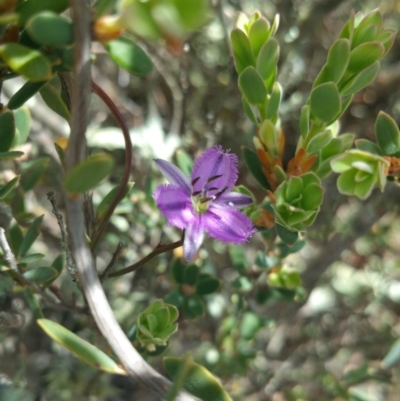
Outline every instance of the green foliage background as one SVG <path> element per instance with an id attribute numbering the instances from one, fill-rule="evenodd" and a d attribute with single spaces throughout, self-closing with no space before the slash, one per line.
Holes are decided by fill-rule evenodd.
<path id="1" fill-rule="evenodd" d="M 203 297 L 197 320 L 181 319 L 178 332 L 172 336 L 167 354 L 178 355 L 190 350 L 196 360 L 221 378 L 227 391 L 237 400 L 328 400 L 335 399 L 396 401 L 400 392 L 400 370 L 395 368 L 390 378 L 379 363 L 400 335 L 400 248 L 399 187 L 390 185 L 382 196 L 376 189 L 366 202 L 338 195 L 333 174 L 325 181 L 325 202 L 316 223 L 307 232 L 307 246 L 287 259 L 287 268 L 300 270 L 303 287 L 311 297 L 296 303 L 280 300 L 258 303 L 256 295 L 266 293 L 270 284 L 264 275 L 252 276 L 252 266 L 248 266 L 248 278 L 237 273 L 263 244 L 257 234 L 244 249 L 244 258 L 240 249 L 209 241 L 203 247 L 197 264 L 203 272 L 217 276 L 221 281 L 221 292 Z M 241 145 L 252 146 L 253 126 L 244 115 L 228 40 L 236 10 L 249 14 L 258 9 L 270 19 L 278 12 L 282 17 L 276 37 L 281 45 L 279 82 L 283 84 L 284 96 L 281 119 L 289 146 L 286 161 L 293 156 L 297 142 L 300 107 L 307 99 L 313 82 L 326 58 L 327 51 L 352 10 L 367 12 L 379 6 L 387 28 L 399 29 L 400 5 L 396 0 L 260 1 L 221 0 L 214 3 L 215 18 L 189 39 L 181 56 L 175 57 L 162 48 L 148 46 L 156 70 L 145 78 L 133 77 L 119 69 L 103 54 L 97 53 L 94 67 L 94 80 L 104 88 L 120 109 L 130 128 L 134 145 L 134 186 L 117 210 L 97 258 L 99 270 L 105 268 L 120 239 L 127 244 L 116 267 L 127 266 L 149 253 L 161 239 L 166 242 L 179 240 L 179 233 L 166 226 L 151 197 L 152 191 L 161 180 L 152 163 L 152 157 L 168 158 L 178 146 L 192 156 L 217 142 L 239 155 Z M 157 400 L 154 396 L 127 379 L 99 372 L 87 366 L 48 338 L 37 326 L 22 294 L 11 292 L 12 282 L 1 275 L 0 287 L 0 400 L 23 401 L 44 400 Z M 47 109 L 38 95 L 28 105 L 34 124 L 24 151 L 31 157 L 41 157 L 45 173 L 33 192 L 27 190 L 26 209 L 36 217 L 45 214 L 41 235 L 31 251 L 46 254 L 40 265 L 50 265 L 61 251 L 58 227 L 46 197 L 48 191 L 61 192 L 61 173 L 53 142 L 64 143 L 68 127 L 65 122 Z M 173 254 L 163 254 L 132 274 L 106 280 L 104 285 L 118 320 L 129 335 L 136 318 L 153 301 L 172 292 L 178 285 L 171 268 Z M 400 122 L 400 44 L 398 36 L 374 83 L 357 95 L 341 120 L 341 131 L 354 133 L 359 138 L 374 139 L 374 120 L 381 109 Z M 117 164 L 111 177 L 92 194 L 95 206 L 118 183 L 122 173 L 124 156 L 121 133 L 104 105 L 93 96 L 88 142 L 94 150 L 105 149 L 114 155 Z M 56 320 L 86 340 L 107 351 L 107 347 L 85 308 L 78 311 L 48 307 L 43 310 L 49 319 Z M 65 271 L 58 282 L 63 296 L 69 303 L 82 302 L 82 295 Z M 265 196 L 241 163 L 240 182 L 249 187 L 260 201 Z M 162 370 L 161 357 L 146 356 L 157 369 Z M 14 82 L 4 86 L 5 96 L 15 93 Z M 2 178 L 11 174 L 8 164 L 0 165 Z M 0 218 L 7 220 L 9 211 L 1 204 Z M 352 396 L 340 390 L 351 387 Z M 374 379 L 359 383 L 360 376 Z"/>

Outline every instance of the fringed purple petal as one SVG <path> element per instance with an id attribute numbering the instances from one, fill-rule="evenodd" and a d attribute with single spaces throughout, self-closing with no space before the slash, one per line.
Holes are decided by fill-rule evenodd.
<path id="1" fill-rule="evenodd" d="M 209 208 L 202 216 L 202 221 L 204 229 L 210 236 L 222 241 L 237 244 L 246 242 L 251 235 L 256 231 L 253 226 L 251 220 L 242 213 L 234 208 L 213 203 Z"/>
<path id="2" fill-rule="evenodd" d="M 236 192 L 229 192 L 231 193 L 224 194 L 212 203 L 220 204 L 221 205 L 232 206 L 238 208 L 250 206 L 253 202 L 253 198 L 247 195 Z"/>
<path id="3" fill-rule="evenodd" d="M 202 215 L 197 215 L 195 220 L 187 228 L 185 232 L 184 243 L 183 245 L 185 258 L 188 262 L 192 260 L 196 254 L 204 240 L 204 230 L 202 226 Z"/>
<path id="4" fill-rule="evenodd" d="M 158 187 L 154 192 L 153 196 L 159 209 L 166 217 L 169 225 L 182 229 L 187 228 L 196 218 L 193 212 L 193 209 L 190 197 L 182 188 L 176 185 L 166 184 Z"/>
<path id="5" fill-rule="evenodd" d="M 167 178 L 170 183 L 178 186 L 184 190 L 189 196 L 191 192 L 191 186 L 188 177 L 177 167 L 173 164 L 164 160 L 160 159 L 154 159 L 157 166 L 160 170 L 163 175 Z"/>
<path id="6" fill-rule="evenodd" d="M 237 163 L 237 155 L 223 152 L 222 147 L 217 145 L 212 148 L 207 149 L 196 161 L 192 172 L 191 177 L 193 188 L 193 192 L 196 194 L 207 190 L 207 196 L 212 196 L 217 194 L 222 191 L 226 191 L 229 192 L 234 186 L 238 176 Z"/>

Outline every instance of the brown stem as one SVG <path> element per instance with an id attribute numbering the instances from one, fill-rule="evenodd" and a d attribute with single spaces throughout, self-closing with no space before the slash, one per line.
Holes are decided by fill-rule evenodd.
<path id="1" fill-rule="evenodd" d="M 136 270 L 148 262 L 153 258 L 158 255 L 172 250 L 177 248 L 183 245 L 183 238 L 179 240 L 170 244 L 165 244 L 159 243 L 152 252 L 145 257 L 141 260 L 125 268 L 108 274 L 107 277 L 112 278 L 110 277 L 115 277 L 130 273 Z"/>
<path id="2" fill-rule="evenodd" d="M 122 241 L 119 241 L 116 249 L 113 255 L 111 260 L 105 269 L 100 277 L 100 281 L 102 281 L 108 277 L 110 273 L 111 270 L 115 264 L 119 257 L 124 247 L 124 241 L 120 240 Z"/>
<path id="3" fill-rule="evenodd" d="M 97 84 L 92 81 L 92 91 L 104 102 L 111 112 L 121 129 L 124 137 L 126 153 L 123 177 L 119 185 L 117 193 L 109 206 L 94 235 L 92 240 L 91 247 L 92 251 L 95 249 L 116 207 L 123 197 L 125 189 L 128 183 L 132 167 L 132 161 L 133 155 L 132 148 L 132 144 L 129 131 L 125 122 L 120 112 L 112 100 Z"/>

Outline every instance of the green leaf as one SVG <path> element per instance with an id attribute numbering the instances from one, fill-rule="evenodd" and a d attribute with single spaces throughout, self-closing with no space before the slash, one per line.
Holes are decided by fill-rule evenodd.
<path id="1" fill-rule="evenodd" d="M 354 31 L 354 27 L 355 17 L 353 9 L 350 14 L 349 19 L 346 23 L 342 29 L 342 30 L 339 35 L 339 38 L 343 38 L 348 39 L 351 41 L 353 37 Z"/>
<path id="2" fill-rule="evenodd" d="M 375 132 L 378 143 L 384 154 L 384 155 L 391 156 L 400 157 L 400 133 L 396 123 L 389 115 L 381 111 L 378 115 L 375 125 Z"/>
<path id="3" fill-rule="evenodd" d="M 26 280 L 30 282 L 35 282 L 41 284 L 42 284 L 57 277 L 58 273 L 53 267 L 43 266 L 26 271 L 23 275 Z"/>
<path id="4" fill-rule="evenodd" d="M 241 337 L 248 341 L 253 339 L 255 336 L 261 325 L 260 319 L 258 315 L 256 313 L 252 312 L 246 312 L 245 314 L 244 312 L 240 325 L 240 329 L 239 327 Z"/>
<path id="5" fill-rule="evenodd" d="M 125 375 L 124 370 L 119 367 L 116 362 L 98 348 L 87 342 L 57 323 L 47 319 L 38 319 L 37 322 L 40 327 L 45 331 L 45 333 L 55 341 L 70 351 L 86 363 L 95 368 L 109 373 Z"/>
<path id="6" fill-rule="evenodd" d="M 384 358 L 381 363 L 385 369 L 391 369 L 397 366 L 400 362 L 400 340 L 397 340 L 391 347 L 389 351 Z"/>
<path id="7" fill-rule="evenodd" d="M 6 160 L 19 158 L 24 155 L 24 152 L 18 151 L 13 151 L 9 152 L 0 152 L 0 160 Z"/>
<path id="8" fill-rule="evenodd" d="M 52 68 L 48 59 L 38 51 L 15 43 L 7 43 L 0 46 L 0 55 L 8 66 L 10 68 L 15 72 L 23 76 L 30 81 L 35 82 L 49 80 L 52 75 Z"/>
<path id="9" fill-rule="evenodd" d="M 270 38 L 263 46 L 260 51 L 258 56 L 257 61 L 256 67 L 258 72 L 264 81 L 267 86 L 269 90 L 271 89 L 276 75 L 277 65 L 279 57 L 279 45 L 275 38 Z"/>
<path id="10" fill-rule="evenodd" d="M 245 112 L 245 113 L 250 120 L 256 125 L 258 124 L 257 119 L 249 103 L 243 95 L 242 97 L 242 105 Z"/>
<path id="11" fill-rule="evenodd" d="M 120 67 L 126 70 L 133 75 L 145 75 L 151 72 L 153 68 L 152 62 L 149 57 L 141 47 L 131 40 L 124 37 L 122 37 L 117 39 L 107 42 L 105 46 L 112 60 Z"/>
<path id="12" fill-rule="evenodd" d="M 309 119 L 310 121 L 310 106 L 308 105 L 304 105 L 301 110 L 300 121 L 300 128 L 301 136 L 304 140 L 305 139 L 309 131 L 310 124 Z"/>
<path id="13" fill-rule="evenodd" d="M 36 14 L 31 18 L 29 19 L 26 25 L 26 29 L 32 39 L 37 43 L 44 46 L 53 47 L 65 46 L 73 42 L 73 32 L 72 23 L 65 18 L 51 11 L 45 11 Z"/>
<path id="14" fill-rule="evenodd" d="M 257 58 L 258 55 L 261 48 L 264 44 L 270 37 L 270 24 L 265 18 L 261 17 L 252 24 L 249 33 L 249 38 L 254 57 Z"/>
<path id="15" fill-rule="evenodd" d="M 266 101 L 267 93 L 263 80 L 259 74 L 253 66 L 249 66 L 239 75 L 239 79 L 238 84 L 241 91 L 244 96 L 245 96 L 249 103 L 256 105 L 261 105 Z"/>
<path id="16" fill-rule="evenodd" d="M 250 42 L 248 38 L 244 32 L 238 28 L 234 28 L 231 32 L 230 38 L 232 45 L 234 57 L 236 70 L 239 75 L 249 66 L 255 66 L 255 62 L 251 48 Z"/>
<path id="17" fill-rule="evenodd" d="M 66 261 L 66 256 L 65 252 L 63 252 L 52 262 L 51 267 L 52 267 L 58 272 L 58 276 L 62 271 Z"/>
<path id="18" fill-rule="evenodd" d="M 65 157 L 64 150 L 59 144 L 55 143 L 54 142 L 54 146 L 60 161 L 62 165 L 63 167 L 65 163 Z"/>
<path id="19" fill-rule="evenodd" d="M 174 259 L 171 265 L 171 272 L 174 279 L 178 284 L 184 284 L 185 282 L 184 275 L 185 267 L 180 260 L 181 259 Z"/>
<path id="20" fill-rule="evenodd" d="M 204 313 L 204 304 L 200 297 L 196 294 L 186 299 L 183 305 L 183 313 L 186 319 L 195 319 L 198 317 L 202 316 Z"/>
<path id="21" fill-rule="evenodd" d="M 379 9 L 374 9 L 376 10 L 373 10 L 369 13 L 364 16 L 364 17 L 355 29 L 354 34 L 354 38 L 355 38 L 363 31 L 367 28 L 371 26 L 375 26 L 378 33 L 381 30 L 382 26 L 382 15 Z"/>
<path id="22" fill-rule="evenodd" d="M 67 175 L 64 181 L 64 186 L 66 190 L 72 193 L 82 193 L 92 189 L 98 185 L 111 171 L 114 165 L 114 161 L 112 157 L 106 154 L 97 154 L 92 156 L 73 168 Z"/>
<path id="23" fill-rule="evenodd" d="M 7 152 L 10 148 L 13 142 L 15 134 L 15 122 L 14 113 L 11 111 L 7 110 L 0 115 L 0 152 Z"/>
<path id="24" fill-rule="evenodd" d="M 193 168 L 193 161 L 191 157 L 182 149 L 178 149 L 176 152 L 176 158 L 178 167 L 183 171 L 185 175 L 189 177 Z"/>
<path id="25" fill-rule="evenodd" d="M 384 55 L 386 55 L 392 46 L 396 37 L 397 33 L 397 31 L 393 29 L 383 30 L 377 37 L 376 40 L 380 42 L 384 47 L 385 50 Z"/>
<path id="26" fill-rule="evenodd" d="M 266 111 L 266 115 L 265 115 L 267 119 L 276 120 L 280 105 L 282 96 L 282 89 L 281 85 L 277 82 L 275 82 L 273 86 L 272 92 L 267 104 Z"/>
<path id="27" fill-rule="evenodd" d="M 183 386 L 187 391 L 204 401 L 232 401 L 231 397 L 228 394 L 222 387 L 217 379 L 205 368 L 197 363 L 191 362 L 186 371 L 186 375 L 184 379 Z M 181 364 L 181 359 L 174 357 L 165 357 L 163 360 L 164 367 L 170 377 L 174 380 L 177 378 Z"/>
<path id="28" fill-rule="evenodd" d="M 43 259 L 45 255 L 40 253 L 37 253 L 33 254 L 27 255 L 21 258 L 18 262 L 18 264 L 29 264 L 34 263 Z"/>
<path id="29" fill-rule="evenodd" d="M 229 252 L 230 258 L 233 264 L 233 265 L 239 273 L 243 273 L 246 269 L 250 267 L 250 265 L 248 261 L 247 260 L 246 255 L 242 247 L 240 246 L 231 245 L 229 248 Z"/>
<path id="30" fill-rule="evenodd" d="M 374 80 L 377 75 L 380 68 L 380 63 L 376 62 L 349 80 L 343 85 L 341 86 L 340 91 L 341 95 L 346 96 L 352 95 L 361 90 L 370 84 Z"/>
<path id="31" fill-rule="evenodd" d="M 15 121 L 16 125 L 16 134 L 14 139 L 13 146 L 23 145 L 27 140 L 30 132 L 31 124 L 31 115 L 28 107 L 24 106 L 24 107 L 20 108 L 14 112 Z"/>
<path id="32" fill-rule="evenodd" d="M 358 73 L 380 60 L 383 56 L 385 50 L 383 45 L 378 42 L 369 42 L 361 45 L 352 50 L 350 54 L 350 59 L 348 67 L 348 70 L 353 73 Z"/>
<path id="33" fill-rule="evenodd" d="M 14 110 L 19 108 L 24 105 L 26 101 L 27 101 L 39 91 L 42 86 L 46 84 L 47 81 L 41 81 L 37 82 L 26 82 L 10 99 L 7 106 L 10 110 Z"/>
<path id="34" fill-rule="evenodd" d="M 116 194 L 119 189 L 119 186 L 116 186 L 104 197 L 98 206 L 96 211 L 97 213 L 98 218 L 101 219 L 114 199 Z M 122 198 L 121 200 L 127 196 L 130 192 L 133 186 L 133 183 L 128 183 L 125 188 L 123 194 Z"/>
<path id="35" fill-rule="evenodd" d="M 40 94 L 43 100 L 49 108 L 62 117 L 69 122 L 70 116 L 70 112 L 67 106 L 62 98 L 60 92 L 50 83 L 45 84 L 40 90 Z"/>
<path id="36" fill-rule="evenodd" d="M 220 286 L 220 281 L 217 279 L 213 277 L 207 277 L 202 279 L 196 283 L 196 290 L 197 294 L 202 295 L 207 295 L 216 292 Z"/>
<path id="37" fill-rule="evenodd" d="M 26 192 L 33 189 L 41 178 L 48 166 L 50 159 L 46 158 L 39 158 L 39 159 L 24 163 L 21 167 L 22 172 L 21 181 L 21 185 L 24 191 Z"/>
<path id="38" fill-rule="evenodd" d="M 24 237 L 19 249 L 18 255 L 24 256 L 28 251 L 31 247 L 39 235 L 43 221 L 44 215 L 42 215 L 34 220 L 30 225 L 27 232 Z"/>
<path id="39" fill-rule="evenodd" d="M 20 248 L 24 237 L 21 229 L 19 225 L 17 224 L 12 224 L 10 230 L 10 245 L 13 252 L 16 257 L 18 257 Z"/>
<path id="40" fill-rule="evenodd" d="M 295 243 L 298 239 L 298 232 L 294 231 L 291 231 L 279 224 L 275 224 L 275 226 L 277 234 L 284 243 L 290 246 L 294 245 Z"/>
<path id="41" fill-rule="evenodd" d="M 28 19 L 33 15 L 38 13 L 42 11 L 52 11 L 58 13 L 65 11 L 69 6 L 69 0 L 27 0 L 19 3 L 16 10 L 19 15 L 19 25 L 25 25 Z"/>
<path id="42" fill-rule="evenodd" d="M 19 174 L 18 176 L 15 177 L 6 184 L 4 186 L 0 187 L 0 199 L 1 199 L 5 198 L 16 185 L 18 182 L 20 178 Z"/>
<path id="43" fill-rule="evenodd" d="M 318 208 L 322 203 L 323 195 L 323 191 L 322 187 L 318 184 L 314 183 L 309 185 L 303 193 L 301 202 L 302 206 L 305 210 L 313 210 Z"/>
<path id="44" fill-rule="evenodd" d="M 107 14 L 111 14 L 115 7 L 115 0 L 98 0 L 94 5 L 94 12 L 95 10 L 94 18 L 97 19 L 101 16 Z"/>
<path id="45" fill-rule="evenodd" d="M 310 110 L 313 115 L 318 118 L 322 121 L 326 123 L 330 122 L 339 114 L 341 110 L 341 106 L 340 95 L 336 84 L 332 82 L 328 82 L 320 85 L 314 88 L 311 93 L 309 102 L 310 106 Z"/>
<path id="46" fill-rule="evenodd" d="M 326 146 L 328 145 L 332 138 L 332 134 L 331 130 L 328 129 L 315 135 L 308 143 L 306 149 L 307 153 L 311 155 L 317 153 L 321 150 Z"/>
<path id="47" fill-rule="evenodd" d="M 355 139 L 355 144 L 356 148 L 363 151 L 381 156 L 383 155 L 383 154 L 380 148 L 374 143 L 366 139 L 357 139 L 356 141 Z"/>
<path id="48" fill-rule="evenodd" d="M 37 319 L 40 319 L 44 317 L 43 313 L 41 309 L 38 301 L 32 290 L 30 288 L 26 288 L 24 292 L 25 299 L 27 300 L 28 305 L 32 312 L 34 317 Z"/>
<path id="49" fill-rule="evenodd" d="M 246 165 L 250 172 L 261 187 L 268 190 L 272 190 L 262 170 L 262 165 L 256 153 L 246 147 L 242 147 L 242 154 Z"/>
<path id="50" fill-rule="evenodd" d="M 338 39 L 332 46 L 329 52 L 327 57 L 327 61 L 314 83 L 314 87 L 318 86 L 323 83 L 332 81 L 333 82 L 338 83 L 341 79 L 346 71 L 350 58 L 350 43 L 348 39 Z"/>
<path id="51" fill-rule="evenodd" d="M 194 264 L 191 264 L 187 266 L 184 271 L 184 283 L 186 283 L 190 285 L 195 285 L 196 282 L 199 274 L 199 268 L 198 266 Z"/>

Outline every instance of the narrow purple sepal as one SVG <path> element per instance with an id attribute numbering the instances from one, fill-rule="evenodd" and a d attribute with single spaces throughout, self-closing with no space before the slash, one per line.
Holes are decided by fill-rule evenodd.
<path id="1" fill-rule="evenodd" d="M 161 159 L 153 159 L 163 175 L 167 178 L 170 183 L 178 186 L 184 190 L 189 196 L 191 192 L 191 186 L 188 177 L 177 167 L 173 164 L 169 162 L 165 161 Z"/>
<path id="2" fill-rule="evenodd" d="M 214 202 L 217 204 L 236 207 L 237 208 L 246 207 L 250 206 L 253 202 L 253 198 L 247 195 L 241 193 L 235 192 L 229 192 L 231 193 L 224 194 L 216 200 Z"/>
<path id="3" fill-rule="evenodd" d="M 232 207 L 228 207 L 214 203 L 213 203 L 203 215 L 202 221 L 204 229 L 210 236 L 222 241 L 237 244 L 246 242 L 251 235 L 256 231 L 250 219 L 239 211 Z"/>
<path id="4" fill-rule="evenodd" d="M 200 247 L 204 240 L 205 233 L 202 225 L 202 221 L 203 215 L 197 215 L 193 223 L 186 228 L 183 246 L 185 260 L 189 262 L 193 259 Z"/>
<path id="5" fill-rule="evenodd" d="M 193 184 L 193 193 L 202 192 L 205 188 L 209 197 L 217 194 L 222 191 L 226 191 L 228 192 L 233 188 L 238 177 L 237 162 L 237 157 L 235 154 L 225 153 L 219 145 L 213 147 L 206 150 L 196 161 L 191 175 L 191 179 Z"/>
<path id="6" fill-rule="evenodd" d="M 158 187 L 153 194 L 153 198 L 155 199 L 157 206 L 166 217 L 169 225 L 182 229 L 184 229 L 190 225 L 197 218 L 194 214 L 190 196 L 186 193 L 184 189 L 176 185 L 166 184 Z"/>

